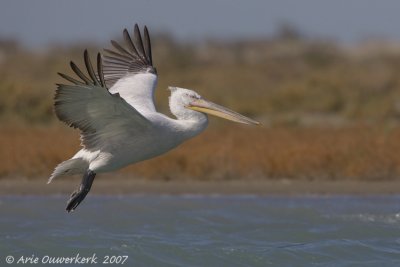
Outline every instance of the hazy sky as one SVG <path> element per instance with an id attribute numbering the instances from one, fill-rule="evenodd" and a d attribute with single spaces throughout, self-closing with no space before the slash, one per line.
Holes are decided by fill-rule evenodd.
<path id="1" fill-rule="evenodd" d="M 148 0 L 144 1 L 122 0 L 0 0 L 0 38 L 11 37 L 20 40 L 27 46 L 39 47 L 54 42 L 68 43 L 78 41 L 89 41 L 104 42 L 121 34 L 122 29 L 126 27 L 132 27 L 135 22 L 148 25 L 152 32 L 167 31 L 176 37 L 184 40 L 191 39 L 200 40 L 207 37 L 234 38 L 253 36 L 270 36 L 282 22 L 291 22 L 308 35 L 332 38 L 347 42 L 357 41 L 370 37 L 382 37 L 400 40 L 400 1 L 394 0 L 277 0 L 201 0 L 196 1 L 182 0 Z"/>

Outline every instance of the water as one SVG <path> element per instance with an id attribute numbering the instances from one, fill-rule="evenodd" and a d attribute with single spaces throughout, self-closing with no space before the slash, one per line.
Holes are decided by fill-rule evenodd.
<path id="1" fill-rule="evenodd" d="M 67 196 L 0 197 L 0 266 L 15 266 L 21 256 L 38 258 L 39 264 L 17 264 L 27 266 L 296 266 L 400 266 L 400 196 L 352 197 L 269 197 L 243 196 L 91 196 L 73 214 L 67 214 L 64 209 Z M 95 254 L 97 264 L 40 264 L 42 260 L 47 261 L 51 257 L 63 258 L 77 256 L 90 258 Z M 127 256 L 124 264 L 102 264 L 106 256 L 110 257 Z M 7 265 L 5 261 L 8 255 L 14 256 L 14 264 Z"/>

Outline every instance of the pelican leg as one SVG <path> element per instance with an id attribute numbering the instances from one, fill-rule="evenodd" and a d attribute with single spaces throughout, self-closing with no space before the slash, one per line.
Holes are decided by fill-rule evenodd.
<path id="1" fill-rule="evenodd" d="M 86 173 L 84 175 L 82 179 L 82 181 L 78 189 L 72 193 L 69 200 L 67 204 L 66 210 L 69 212 L 74 211 L 78 205 L 82 202 L 90 190 L 93 182 L 96 175 L 97 174 L 88 169 Z"/>

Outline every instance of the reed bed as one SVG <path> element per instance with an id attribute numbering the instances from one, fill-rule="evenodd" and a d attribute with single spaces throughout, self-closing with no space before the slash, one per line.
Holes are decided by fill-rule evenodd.
<path id="1" fill-rule="evenodd" d="M 377 181 L 399 179 L 400 172 L 400 128 L 383 129 L 366 126 L 333 129 L 329 128 L 255 128 L 232 125 L 214 126 L 201 135 L 160 157 L 133 165 L 119 171 L 115 174 L 135 178 L 157 180 L 187 180 L 274 179 L 330 180 L 344 180 L 349 179 Z M 71 157 L 79 148 L 79 144 L 77 131 L 62 127 L 36 127 L 32 128 L 13 127 L 0 129 L 0 177 L 20 177 L 34 179 L 43 179 L 49 175 L 56 164 Z"/>

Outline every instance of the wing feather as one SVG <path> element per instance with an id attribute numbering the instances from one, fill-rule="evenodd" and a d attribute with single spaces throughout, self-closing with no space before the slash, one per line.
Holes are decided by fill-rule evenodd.
<path id="1" fill-rule="evenodd" d="M 60 72 L 56 73 L 63 78 L 75 84 L 85 85 L 84 84 L 86 83 L 82 83 L 82 82 L 75 79 L 69 76 L 62 73 L 58 73 Z"/>
<path id="2" fill-rule="evenodd" d="M 132 54 L 125 49 L 116 42 L 117 41 L 111 40 L 111 43 L 120 53 L 129 57 L 136 57 L 136 55 Z"/>
<path id="3" fill-rule="evenodd" d="M 141 73 L 148 73 L 157 74 L 156 70 L 153 65 L 150 38 L 147 27 L 144 28 L 144 42 L 143 40 L 138 26 L 136 23 L 134 27 L 133 40 L 126 28 L 123 32 L 124 42 L 124 46 L 113 40 L 110 42 L 115 50 L 103 49 L 106 53 L 103 57 L 105 81 L 110 88 L 119 80 L 123 78 Z"/>
<path id="4" fill-rule="evenodd" d="M 147 27 L 145 25 L 144 30 L 144 43 L 145 53 L 150 63 L 150 65 L 153 65 L 152 60 L 152 56 L 151 45 L 150 38 Z"/>
<path id="5" fill-rule="evenodd" d="M 97 78 L 94 71 L 92 64 L 89 57 L 88 52 L 86 49 L 84 52 L 84 60 L 86 68 L 91 79 L 96 86 L 100 85 L 100 83 Z"/>
<path id="6" fill-rule="evenodd" d="M 100 53 L 98 53 L 97 58 L 97 67 L 98 75 L 100 80 L 100 84 L 102 87 L 106 87 L 106 85 L 104 77 L 103 69 L 102 58 Z"/>
<path id="7" fill-rule="evenodd" d="M 119 58 L 117 59 L 129 62 L 126 58 L 126 57 L 112 50 L 105 48 L 104 51 L 113 56 Z M 111 57 L 109 56 L 108 56 L 106 57 Z"/>
<path id="8" fill-rule="evenodd" d="M 97 54 L 97 74 L 94 70 L 87 51 L 85 50 L 84 57 L 85 65 L 89 78 L 71 61 L 71 67 L 83 82 L 70 77 L 64 74 L 58 74 L 63 78 L 72 83 L 72 85 L 58 84 L 55 96 L 55 112 L 58 118 L 70 126 L 81 130 L 81 135 L 82 145 L 89 150 L 96 150 L 109 143 L 110 139 L 116 136 L 134 132 L 144 131 L 152 125 L 148 120 L 133 107 L 129 104 L 117 93 L 113 94 L 108 91 L 104 78 L 101 55 Z"/>
<path id="9" fill-rule="evenodd" d="M 71 61 L 70 64 L 70 65 L 72 69 L 75 73 L 80 78 L 85 82 L 85 84 L 89 85 L 92 84 L 92 81 L 89 80 L 76 65 L 75 63 Z"/>
<path id="10" fill-rule="evenodd" d="M 139 55 L 137 50 L 136 49 L 135 45 L 134 45 L 127 29 L 125 29 L 123 30 L 123 34 L 126 44 L 127 42 L 128 48 L 131 52 L 132 52 L 134 56 Z M 144 61 L 139 57 L 138 59 L 144 63 L 145 64 L 147 63 Z"/>
<path id="11" fill-rule="evenodd" d="M 143 42 L 141 36 L 140 30 L 137 24 L 135 24 L 134 31 L 134 44 L 137 49 L 138 53 L 138 54 L 145 63 L 147 60 L 147 58 L 144 49 Z"/>

